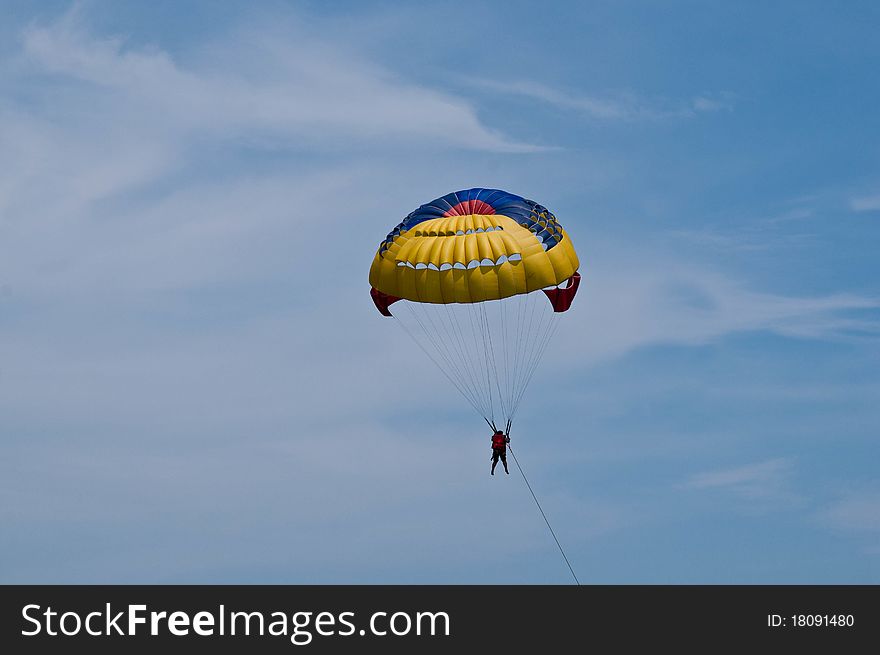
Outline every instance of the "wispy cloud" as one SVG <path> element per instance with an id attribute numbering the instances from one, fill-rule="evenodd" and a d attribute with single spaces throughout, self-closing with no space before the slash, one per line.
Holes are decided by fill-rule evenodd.
<path id="1" fill-rule="evenodd" d="M 610 359 L 644 346 L 662 344 L 702 345 L 735 333 L 764 331 L 790 337 L 817 339 L 858 339 L 880 335 L 880 322 L 876 315 L 880 299 L 845 293 L 812 297 L 797 297 L 752 290 L 727 275 L 696 265 L 667 253 L 628 249 L 619 245 L 592 239 L 594 256 L 584 265 L 581 295 L 588 301 L 572 308 L 581 325 L 576 333 L 561 329 L 562 338 L 567 339 L 563 364 L 576 365 Z M 572 359 L 571 353 L 578 353 L 580 358 Z"/>
<path id="2" fill-rule="evenodd" d="M 812 207 L 804 206 L 799 206 L 764 219 L 771 224 L 788 223 L 808 219 L 812 217 L 816 214 L 816 210 Z"/>
<path id="3" fill-rule="evenodd" d="M 754 251 L 805 245 L 811 242 L 817 235 L 796 229 L 797 224 L 807 223 L 810 219 L 822 217 L 819 194 L 808 196 L 795 197 L 767 208 L 766 212 L 748 215 L 724 216 L 716 218 L 712 226 L 672 231 L 671 235 L 704 246 L 726 250 Z"/>
<path id="4" fill-rule="evenodd" d="M 741 225 L 737 227 L 688 229 L 671 232 L 670 236 L 681 239 L 691 244 L 721 252 L 752 252 L 807 247 L 815 242 L 817 235 L 811 232 L 804 232 L 778 229 L 777 224 L 807 218 L 808 214 L 798 214 L 793 213 L 785 217 L 772 218 L 761 224 Z"/>
<path id="5" fill-rule="evenodd" d="M 309 32 L 304 26 L 292 27 L 293 33 L 277 33 L 270 27 L 258 34 L 230 35 L 222 50 L 206 48 L 206 56 L 182 62 L 165 50 L 129 47 L 124 39 L 93 36 L 83 25 L 77 10 L 54 23 L 31 27 L 23 33 L 22 61 L 27 73 L 56 75 L 55 93 L 71 108 L 89 108 L 98 121 L 108 109 L 130 124 L 179 137 L 182 133 L 235 139 L 247 134 L 273 140 L 275 147 L 293 142 L 312 146 L 361 140 L 373 143 L 385 141 L 425 141 L 458 148 L 507 152 L 529 152 L 540 148 L 505 137 L 482 123 L 464 99 L 403 79 L 360 54 Z M 70 87 L 72 80 L 83 84 Z"/>
<path id="6" fill-rule="evenodd" d="M 512 81 L 502 81 L 487 79 L 464 79 L 467 83 L 479 89 L 484 89 L 499 93 L 524 97 L 562 109 L 578 112 L 593 119 L 616 121 L 652 120 L 667 118 L 692 116 L 701 113 L 733 110 L 729 94 L 704 94 L 685 101 L 672 101 L 661 99 L 649 99 L 632 92 L 621 92 L 603 95 L 595 94 L 581 94 L 555 88 L 533 81 L 516 80 Z"/>
<path id="7" fill-rule="evenodd" d="M 695 112 L 707 112 L 720 111 L 724 110 L 729 111 L 733 109 L 733 106 L 729 99 L 729 95 L 723 94 L 718 96 L 711 96 L 707 95 L 695 97 L 692 102 L 692 107 Z"/>
<path id="8" fill-rule="evenodd" d="M 683 484 L 684 488 L 699 490 L 724 490 L 744 500 L 766 502 L 788 501 L 796 498 L 790 489 L 789 480 L 793 470 L 793 461 L 789 458 L 776 458 L 743 466 L 694 474 Z"/>
<path id="9" fill-rule="evenodd" d="M 756 485 L 761 486 L 769 480 L 776 480 L 781 473 L 787 473 L 791 467 L 791 460 L 778 458 L 735 468 L 700 473 L 694 475 L 687 481 L 686 486 L 698 489 L 726 487 L 733 487 L 748 488 Z"/>
<path id="10" fill-rule="evenodd" d="M 855 197 L 850 200 L 850 208 L 856 212 L 867 212 L 880 211 L 880 194 L 876 195 L 861 196 Z"/>
<path id="11" fill-rule="evenodd" d="M 819 518 L 826 525 L 835 529 L 858 532 L 880 532 L 880 490 L 870 489 L 864 489 L 846 493 L 820 511 Z"/>

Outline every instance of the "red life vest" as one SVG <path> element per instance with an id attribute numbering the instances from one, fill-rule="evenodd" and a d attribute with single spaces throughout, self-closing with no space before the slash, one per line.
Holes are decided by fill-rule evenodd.
<path id="1" fill-rule="evenodd" d="M 503 434 L 499 435 L 492 435 L 492 448 L 495 449 L 501 450 L 505 449 L 506 439 Z"/>

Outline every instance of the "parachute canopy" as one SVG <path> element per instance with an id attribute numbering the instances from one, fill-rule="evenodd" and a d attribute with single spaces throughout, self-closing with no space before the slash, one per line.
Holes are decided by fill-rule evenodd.
<path id="1" fill-rule="evenodd" d="M 425 303 L 469 303 L 501 299 L 558 285 L 575 275 L 579 265 L 577 254 L 564 230 L 550 211 L 535 202 L 500 190 L 475 188 L 449 194 L 419 207 L 394 228 L 380 245 L 370 270 L 370 283 L 374 289 L 387 296 Z"/>
<path id="2" fill-rule="evenodd" d="M 527 385 L 553 337 L 559 315 L 570 307 L 580 281 L 578 256 L 566 232 L 546 207 L 517 195 L 494 189 L 475 188 L 451 193 L 419 207 L 398 224 L 379 245 L 369 273 L 372 300 L 383 315 L 393 316 L 493 428 L 497 418 L 512 420 Z M 392 313 L 389 305 L 400 301 L 401 311 Z"/>

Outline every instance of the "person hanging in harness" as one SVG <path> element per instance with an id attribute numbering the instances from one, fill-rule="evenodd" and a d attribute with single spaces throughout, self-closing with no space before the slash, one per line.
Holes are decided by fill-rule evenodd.
<path id="1" fill-rule="evenodd" d="M 510 438 L 501 430 L 496 430 L 491 438 L 492 448 L 492 457 L 491 474 L 494 475 L 494 471 L 498 461 L 500 459 L 504 467 L 505 473 L 509 474 L 506 457 L 506 444 L 510 442 Z"/>

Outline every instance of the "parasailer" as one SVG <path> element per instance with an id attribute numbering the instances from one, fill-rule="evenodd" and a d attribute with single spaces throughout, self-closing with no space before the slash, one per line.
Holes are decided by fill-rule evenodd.
<path id="1" fill-rule="evenodd" d="M 580 282 L 579 259 L 570 239 L 549 209 L 533 201 L 498 189 L 475 188 L 451 193 L 418 207 L 393 228 L 378 247 L 369 272 L 372 299 L 381 314 L 394 317 L 494 431 L 492 475 L 499 458 L 507 471 L 510 427 L 531 378 L 556 332 L 559 317 L 570 308 Z M 575 582 L 580 583 L 513 450 L 509 450 Z M 388 358 L 388 369 L 415 381 L 423 374 L 418 364 Z"/>
<path id="2" fill-rule="evenodd" d="M 492 463 L 490 473 L 494 476 L 494 471 L 500 457 L 506 474 L 509 474 L 506 456 L 506 448 L 511 439 L 501 430 L 496 430 L 491 438 L 492 450 Z"/>

